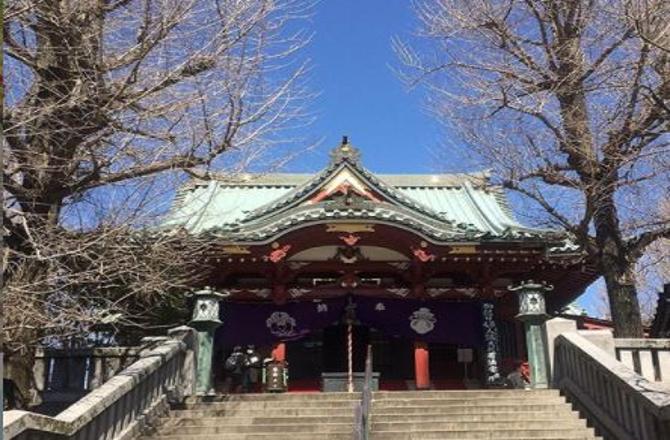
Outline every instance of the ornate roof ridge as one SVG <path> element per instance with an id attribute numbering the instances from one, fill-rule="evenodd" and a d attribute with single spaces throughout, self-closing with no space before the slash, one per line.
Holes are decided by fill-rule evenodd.
<path id="1" fill-rule="evenodd" d="M 488 171 L 476 171 L 478 172 L 460 173 L 393 173 L 389 174 L 377 173 L 374 174 L 390 186 L 398 188 L 461 188 L 466 181 L 478 187 L 486 186 L 486 190 L 497 191 L 501 188 L 488 182 L 491 175 Z M 229 174 L 218 174 L 214 173 L 207 179 L 193 178 L 181 187 L 186 190 L 208 185 L 213 181 L 223 186 L 255 186 L 264 187 L 268 186 L 289 187 L 297 187 L 307 182 L 318 173 L 242 173 L 233 175 Z"/>
<path id="2" fill-rule="evenodd" d="M 396 188 L 390 185 L 369 171 L 360 164 L 360 151 L 348 142 L 348 138 L 344 137 L 343 142 L 331 152 L 331 160 L 328 166 L 316 175 L 284 196 L 254 210 L 241 220 L 242 223 L 254 222 L 263 217 L 272 217 L 283 213 L 293 205 L 305 200 L 309 194 L 313 192 L 326 182 L 329 177 L 334 176 L 342 169 L 347 168 L 355 174 L 357 174 L 377 191 L 400 205 L 441 223 L 452 225 L 464 231 L 471 231 L 476 226 L 459 224 L 406 195 Z M 464 182 L 465 187 L 471 184 Z"/>

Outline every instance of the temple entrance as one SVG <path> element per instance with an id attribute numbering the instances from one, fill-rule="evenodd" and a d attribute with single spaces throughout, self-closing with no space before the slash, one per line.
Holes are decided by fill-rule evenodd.
<path id="1" fill-rule="evenodd" d="M 286 353 L 290 372 L 289 391 L 320 391 L 322 387 L 322 373 L 345 373 L 347 369 L 347 333 L 345 325 L 333 325 L 317 331 L 302 339 L 286 343 Z M 358 325 L 353 327 L 353 372 L 364 372 L 365 352 L 368 344 L 372 344 L 373 356 L 373 371 L 379 373 L 379 390 L 406 390 L 416 389 L 415 374 L 415 341 L 396 337 L 390 337 L 375 329 L 366 326 Z M 465 366 L 458 362 L 458 346 L 447 344 L 428 343 L 431 389 L 465 389 Z M 471 364 L 467 367 L 471 371 L 476 371 Z"/>
<path id="2" fill-rule="evenodd" d="M 271 358 L 288 361 L 289 391 L 329 391 L 346 390 L 342 384 L 348 385 L 349 342 L 346 322 L 352 321 L 352 364 L 354 375 L 354 384 L 358 383 L 357 375 L 363 374 L 367 347 L 371 345 L 373 357 L 373 382 L 382 390 L 453 389 L 476 387 L 484 372 L 484 350 L 481 334 L 480 304 L 473 302 L 427 301 L 390 298 L 371 298 L 348 296 L 326 300 L 290 302 L 282 305 L 272 304 L 226 303 L 224 307 L 227 313 L 222 319 L 223 323 L 217 331 L 215 358 L 223 362 L 235 346 L 245 347 L 253 344 L 261 359 Z M 215 373 L 224 390 L 227 376 L 221 367 Z M 352 317 L 346 318 L 350 310 L 356 310 Z M 260 383 L 256 383 L 255 390 L 261 390 Z"/>

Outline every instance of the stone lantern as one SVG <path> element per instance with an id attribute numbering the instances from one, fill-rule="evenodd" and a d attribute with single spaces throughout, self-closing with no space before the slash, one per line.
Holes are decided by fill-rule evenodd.
<path id="1" fill-rule="evenodd" d="M 212 365 L 213 343 L 215 330 L 222 324 L 219 318 L 219 301 L 230 295 L 216 292 L 209 287 L 205 288 L 194 293 L 194 305 L 192 319 L 189 324 L 193 328 L 198 332 L 198 338 L 196 392 L 197 395 L 214 394 L 212 379 Z"/>
<path id="2" fill-rule="evenodd" d="M 547 319 L 545 294 L 553 289 L 553 286 L 543 283 L 528 280 L 520 283 L 515 286 L 509 286 L 508 290 L 517 292 L 519 301 L 519 312 L 516 317 L 524 323 L 528 356 L 531 372 L 531 386 L 534 388 L 548 388 L 548 379 L 546 359 L 546 342 L 543 337 L 542 326 Z"/>

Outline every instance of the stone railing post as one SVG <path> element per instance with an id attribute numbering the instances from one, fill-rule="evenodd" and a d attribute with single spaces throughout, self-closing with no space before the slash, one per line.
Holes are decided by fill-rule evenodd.
<path id="1" fill-rule="evenodd" d="M 195 303 L 193 311 L 192 319 L 189 325 L 198 332 L 196 371 L 196 385 L 195 390 L 197 395 L 213 394 L 212 366 L 213 344 L 215 331 L 222 323 L 219 318 L 219 300 L 229 295 L 219 293 L 214 291 L 211 288 L 207 287 L 194 293 Z"/>
<path id="2" fill-rule="evenodd" d="M 186 326 L 179 326 L 168 331 L 168 336 L 173 339 L 184 342 L 186 346 L 186 349 L 180 375 L 180 391 L 185 396 L 195 395 L 196 389 L 197 373 L 196 369 L 198 344 L 198 334 L 193 328 Z"/>
<path id="3" fill-rule="evenodd" d="M 547 373 L 551 384 L 554 384 L 554 357 L 556 340 L 559 335 L 566 333 L 573 333 L 577 332 L 577 325 L 575 320 L 556 317 L 546 321 L 543 326 L 545 340 L 547 344 L 546 349 L 546 361 L 548 370 Z"/>
<path id="4" fill-rule="evenodd" d="M 521 283 L 515 286 L 509 286 L 508 290 L 517 292 L 519 300 L 519 311 L 517 318 L 524 323 L 526 336 L 526 342 L 531 373 L 531 384 L 532 388 L 548 388 L 547 350 L 546 343 L 544 339 L 542 327 L 544 323 L 548 318 L 546 311 L 545 293 L 554 289 L 553 287 L 544 283 L 538 283 L 530 280 Z"/>

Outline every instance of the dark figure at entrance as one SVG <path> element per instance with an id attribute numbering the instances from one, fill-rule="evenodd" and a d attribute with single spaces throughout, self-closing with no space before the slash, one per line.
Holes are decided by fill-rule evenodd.
<path id="1" fill-rule="evenodd" d="M 243 386 L 243 378 L 245 359 L 245 354 L 240 346 L 235 346 L 232 352 L 225 361 L 224 366 L 225 369 L 228 374 L 228 387 L 229 392 L 239 392 L 239 388 Z"/>
<path id="2" fill-rule="evenodd" d="M 259 372 L 261 365 L 261 356 L 255 351 L 255 347 L 252 345 L 248 345 L 244 356 L 242 384 L 242 392 L 247 393 L 251 391 L 252 385 L 258 382 Z"/>

